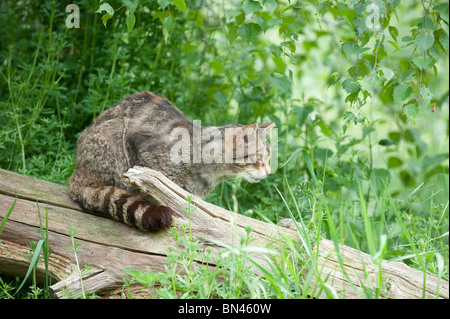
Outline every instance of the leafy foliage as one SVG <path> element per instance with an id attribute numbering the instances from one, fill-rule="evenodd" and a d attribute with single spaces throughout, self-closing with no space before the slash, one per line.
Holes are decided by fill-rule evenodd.
<path id="1" fill-rule="evenodd" d="M 232 122 L 245 123 L 275 121 L 278 131 L 271 141 L 278 151 L 278 168 L 275 174 L 256 185 L 244 183 L 240 178 L 222 184 L 207 200 L 252 217 L 276 222 L 279 217 L 289 217 L 286 207 L 295 207 L 310 227 L 328 237 L 333 233 L 344 243 L 367 252 L 385 243 L 387 251 L 384 257 L 398 259 L 419 267 L 426 264 L 430 272 L 437 273 L 439 260 L 428 254 L 442 254 L 447 262 L 444 277 L 448 277 L 448 97 L 449 6 L 447 1 L 352 0 L 342 1 L 321 0 L 301 1 L 270 0 L 216 1 L 161 0 L 153 1 L 136 0 L 77 1 L 80 10 L 80 28 L 67 29 L 65 4 L 50 0 L 42 2 L 5 0 L 1 3 L 0 43 L 0 167 L 32 176 L 64 184 L 74 170 L 76 137 L 96 116 L 128 94 L 144 90 L 166 96 L 190 118 L 202 120 L 203 125 L 220 125 Z M 367 239 L 367 220 L 374 226 L 372 240 Z M 325 210 L 329 212 L 335 229 L 330 227 Z M 412 247 L 419 247 L 423 254 L 414 254 Z"/>

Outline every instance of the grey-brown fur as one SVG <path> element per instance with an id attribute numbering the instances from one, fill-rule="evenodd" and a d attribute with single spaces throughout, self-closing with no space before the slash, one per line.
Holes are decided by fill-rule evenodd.
<path id="1" fill-rule="evenodd" d="M 94 124 L 87 128 L 80 136 L 77 142 L 77 161 L 75 173 L 69 181 L 70 195 L 87 211 L 120 221 L 143 230 L 156 231 L 170 225 L 172 212 L 168 207 L 161 206 L 150 196 L 124 186 L 121 180 L 122 174 L 135 165 L 148 167 L 159 171 L 189 192 L 202 197 L 206 196 L 220 181 L 242 174 L 249 182 L 256 182 L 270 173 L 267 162 L 270 156 L 270 150 L 265 140 L 263 149 L 258 149 L 259 154 L 245 154 L 251 156 L 259 156 L 261 161 L 249 164 L 223 163 L 174 163 L 170 158 L 170 150 L 176 141 L 171 141 L 170 134 L 174 128 L 185 128 L 192 137 L 193 125 L 181 112 L 166 99 L 149 92 L 142 92 L 129 96 L 97 117 Z M 229 125 L 216 128 L 222 130 L 231 127 L 243 127 L 239 125 Z M 273 125 L 265 125 L 269 128 Z"/>

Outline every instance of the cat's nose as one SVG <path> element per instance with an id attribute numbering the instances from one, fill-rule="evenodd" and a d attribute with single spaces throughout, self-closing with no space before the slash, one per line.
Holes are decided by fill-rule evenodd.
<path id="1" fill-rule="evenodd" d="M 266 176 L 270 175 L 271 171 L 270 167 L 268 166 L 270 165 L 266 165 L 265 164 L 264 169 Z"/>

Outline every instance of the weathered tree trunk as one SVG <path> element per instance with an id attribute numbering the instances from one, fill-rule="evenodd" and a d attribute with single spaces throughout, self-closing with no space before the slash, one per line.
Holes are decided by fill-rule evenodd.
<path id="1" fill-rule="evenodd" d="M 124 267 L 144 270 L 148 267 L 156 272 L 164 271 L 163 263 L 168 247 L 176 247 L 174 239 L 170 230 L 161 231 L 155 234 L 143 232 L 114 221 L 84 213 L 69 197 L 65 186 L 38 180 L 0 169 L 0 221 L 4 217 L 13 203 L 17 192 L 17 201 L 11 215 L 6 222 L 0 241 L 0 273 L 24 276 L 29 264 L 25 256 L 30 254 L 29 243 L 41 239 L 38 208 L 45 228 L 45 216 L 48 215 L 48 231 L 51 250 L 49 269 L 53 284 L 51 288 L 55 297 L 64 297 L 64 290 L 80 292 L 79 278 L 75 275 L 67 278 L 76 268 L 75 257 L 67 248 L 71 243 L 68 230 L 73 226 L 77 232 L 75 240 L 83 246 L 77 254 L 80 266 L 93 265 L 92 272 L 83 279 L 84 290 L 106 295 L 123 288 Z M 251 226 L 253 235 L 258 239 L 251 244 L 264 247 L 279 240 L 281 233 L 292 238 L 298 238 L 298 234 L 293 230 L 272 225 L 230 212 L 193 196 L 192 202 L 196 207 L 191 219 L 192 234 L 200 239 L 214 251 L 222 249 L 215 243 L 219 242 L 229 245 L 239 245 L 241 235 L 245 235 L 245 226 Z M 323 239 L 314 250 L 318 251 L 317 268 L 314 279 L 319 285 L 323 282 L 341 297 L 349 298 L 364 297 L 363 287 L 375 289 L 377 270 L 370 256 L 345 246 L 339 246 L 340 264 L 333 242 Z M 387 298 L 422 298 L 424 292 L 426 298 L 435 298 L 439 288 L 439 298 L 448 298 L 448 282 L 412 269 L 402 263 L 384 262 L 382 266 L 383 284 L 380 295 Z M 186 199 L 189 194 L 157 171 L 136 167 L 129 170 L 124 177 L 125 183 L 149 192 L 163 204 L 172 208 L 175 212 L 172 225 L 180 229 L 182 224 L 188 224 L 188 217 L 182 209 L 188 205 Z M 44 263 L 40 261 L 37 268 L 38 278 L 44 278 Z M 264 258 L 256 256 L 260 262 L 264 264 Z"/>

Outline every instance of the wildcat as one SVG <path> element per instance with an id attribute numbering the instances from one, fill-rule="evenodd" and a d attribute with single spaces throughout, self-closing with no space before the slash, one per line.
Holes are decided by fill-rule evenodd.
<path id="1" fill-rule="evenodd" d="M 84 130 L 77 140 L 76 167 L 74 174 L 69 181 L 70 196 L 88 212 L 119 221 L 142 230 L 154 232 L 170 226 L 173 211 L 168 207 L 159 205 L 154 198 L 137 190 L 128 188 L 122 183 L 121 176 L 130 168 L 137 165 L 157 170 L 189 192 L 203 198 L 221 181 L 241 175 L 245 180 L 255 183 L 271 174 L 268 163 L 271 153 L 264 133 L 275 125 L 271 123 L 259 126 L 255 123 L 246 126 L 237 124 L 205 128 L 197 126 L 186 118 L 184 114 L 167 99 L 148 92 L 142 92 L 127 97 L 98 116 L 92 125 Z M 232 150 L 232 161 L 219 160 L 198 162 L 192 161 L 196 148 L 203 146 L 210 150 Z M 188 152 L 183 161 L 172 160 L 174 145 L 181 143 L 170 134 L 180 129 L 188 134 Z M 196 129 L 200 133 L 216 132 L 216 139 L 207 138 L 198 142 L 193 141 Z M 242 134 L 247 129 L 258 130 L 261 134 Z"/>

